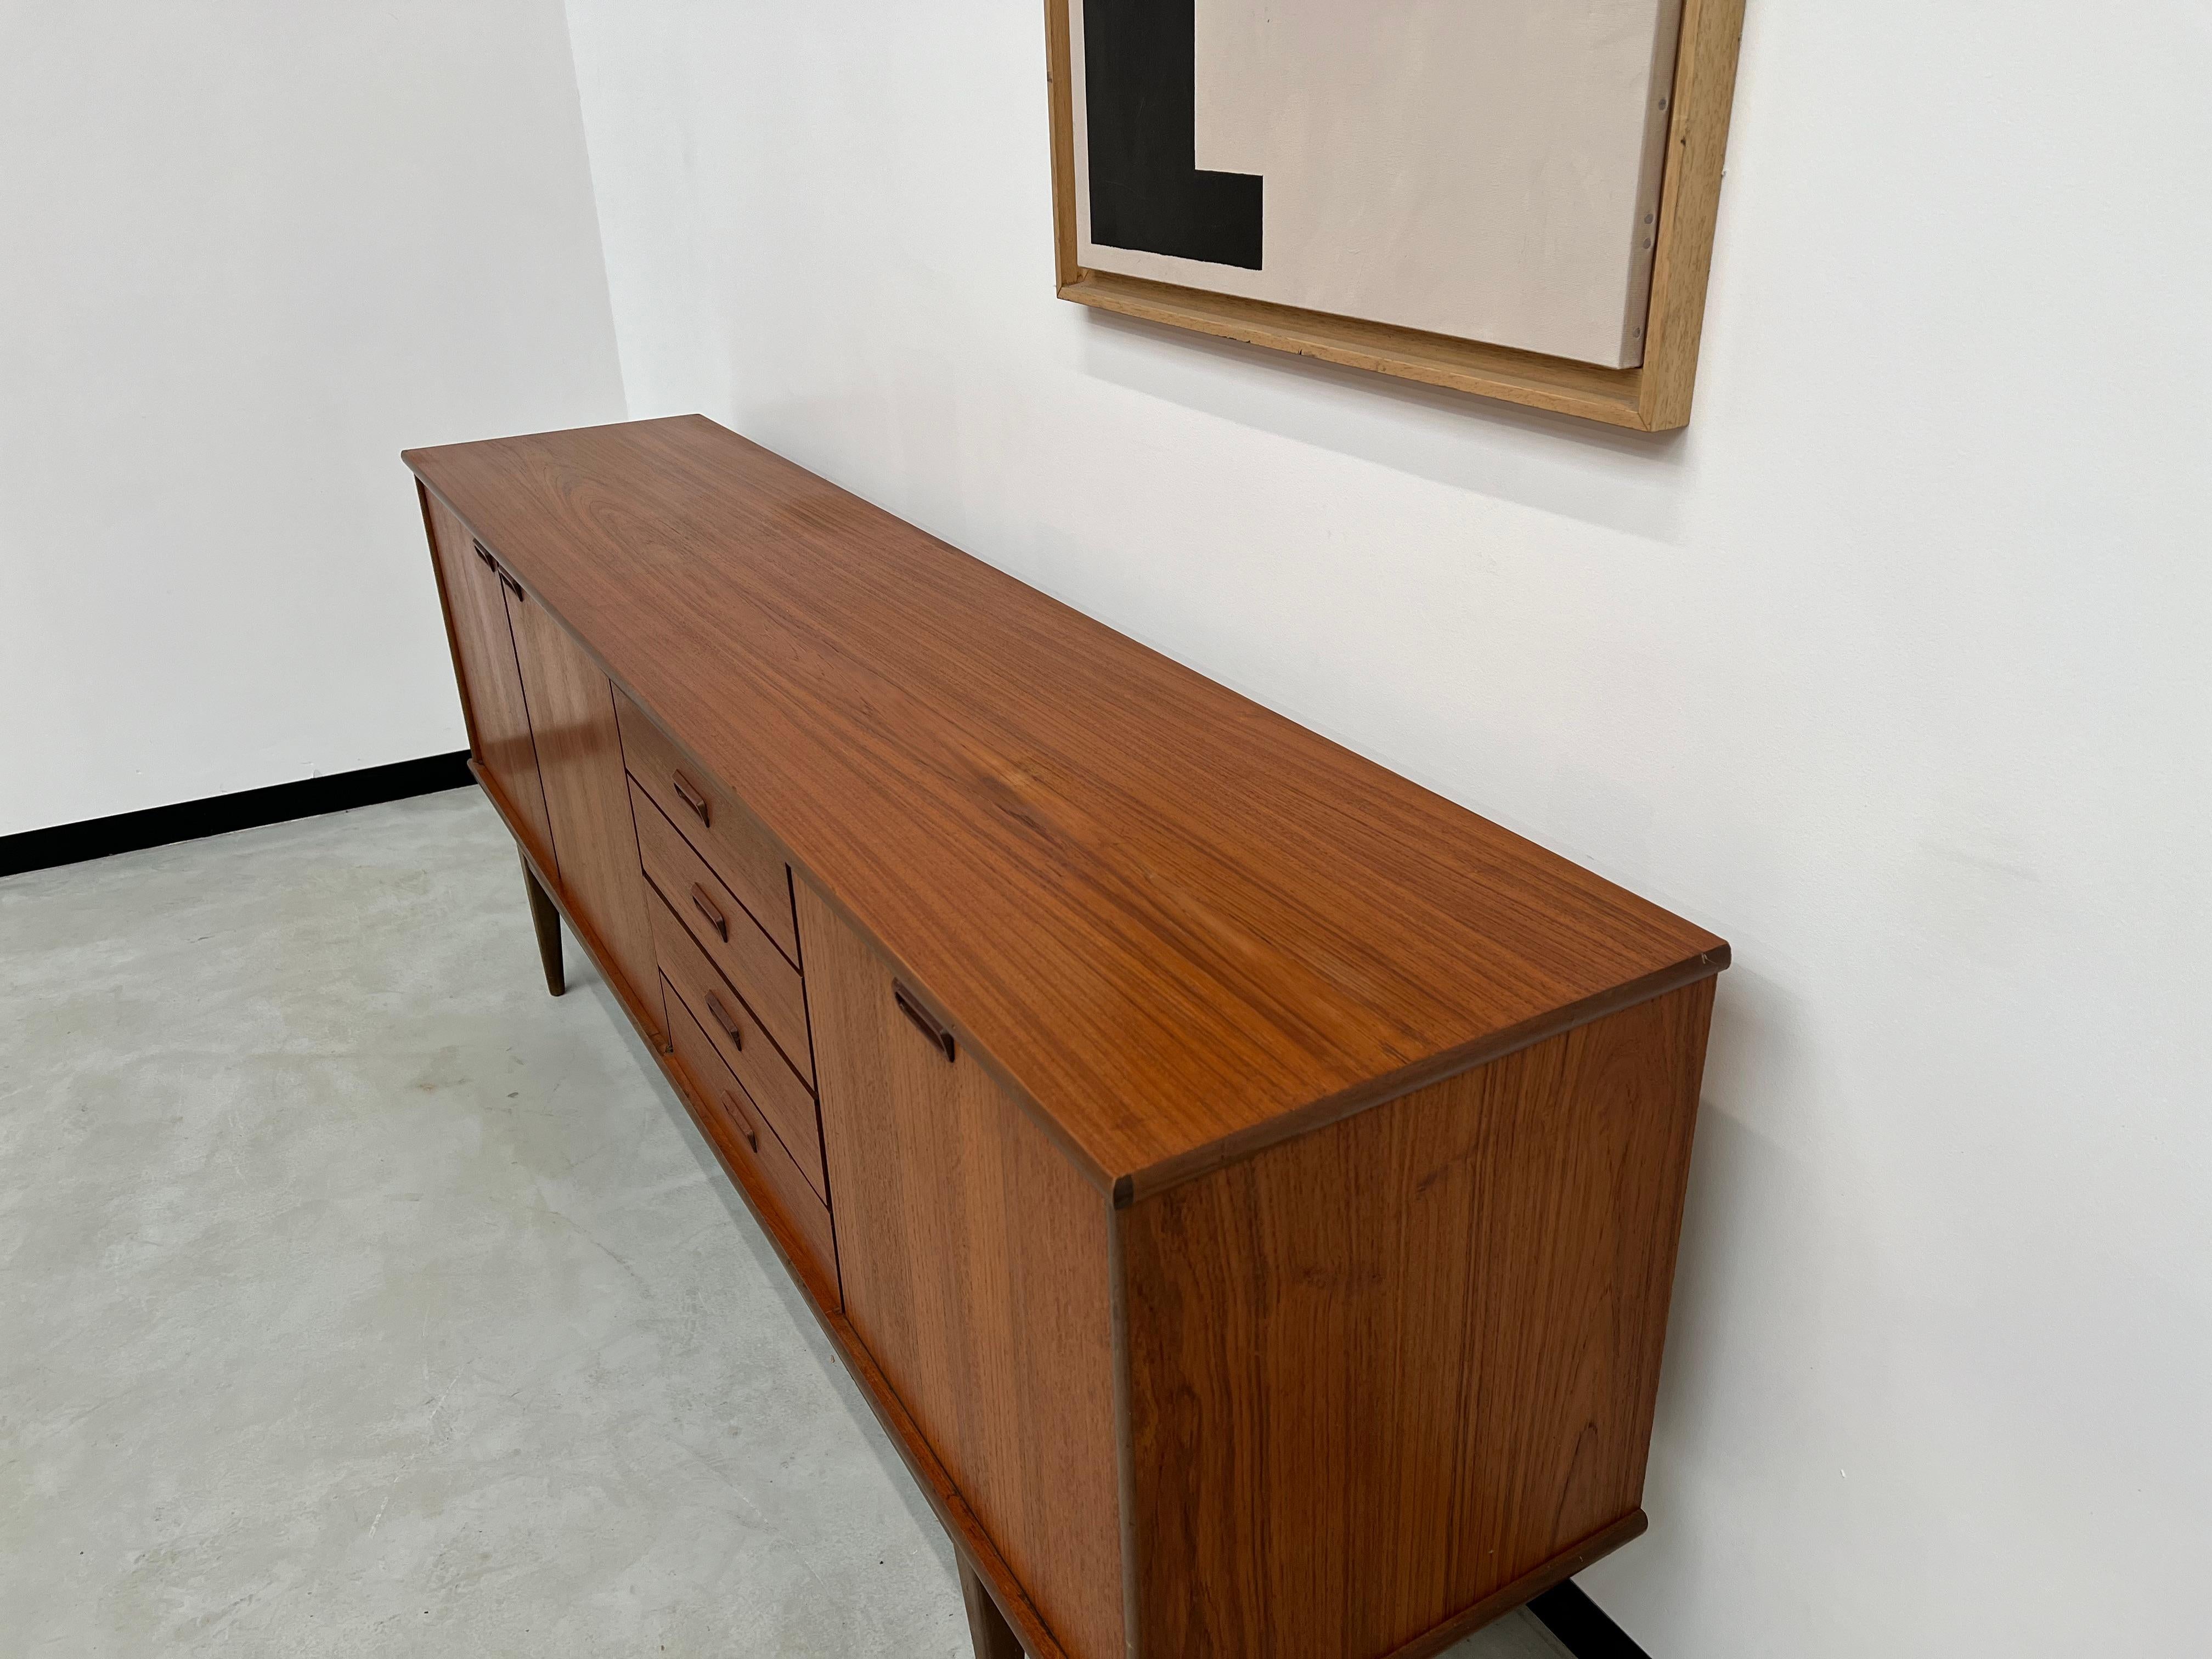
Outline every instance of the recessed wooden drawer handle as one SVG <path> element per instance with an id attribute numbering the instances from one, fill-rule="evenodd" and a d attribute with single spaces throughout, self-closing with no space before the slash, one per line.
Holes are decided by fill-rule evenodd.
<path id="1" fill-rule="evenodd" d="M 729 926 L 726 915 L 712 901 L 699 884 L 691 885 L 690 896 L 693 903 L 726 944 L 729 938 Z"/>
<path id="2" fill-rule="evenodd" d="M 923 1006 L 919 1000 L 902 983 L 894 981 L 895 1000 L 900 1010 L 941 1052 L 948 1063 L 955 1061 L 957 1051 L 954 1035 Z"/>
<path id="3" fill-rule="evenodd" d="M 759 1149 L 757 1132 L 752 1124 L 750 1116 L 740 1104 L 736 1095 L 726 1090 L 722 1097 L 725 1106 L 738 1126 L 740 1133 L 750 1148 L 757 1152 Z"/>
<path id="4" fill-rule="evenodd" d="M 474 551 L 483 563 L 495 574 L 499 573 L 496 560 L 480 542 L 472 542 Z"/>
<path id="5" fill-rule="evenodd" d="M 710 809 L 708 799 L 692 785 L 686 776 L 679 770 L 672 775 L 673 787 L 685 805 L 692 810 L 703 825 L 711 825 Z"/>
<path id="6" fill-rule="evenodd" d="M 500 580 L 518 602 L 527 603 L 527 596 L 520 583 L 507 573 L 502 569 L 499 571 Z"/>
<path id="7" fill-rule="evenodd" d="M 734 1047 L 741 1050 L 744 1046 L 743 1032 L 739 1025 L 723 1004 L 716 993 L 709 992 L 705 998 L 706 1006 L 710 1015 L 725 1032 Z"/>

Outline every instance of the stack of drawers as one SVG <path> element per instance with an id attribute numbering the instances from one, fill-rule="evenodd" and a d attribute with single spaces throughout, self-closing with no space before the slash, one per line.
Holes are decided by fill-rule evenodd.
<path id="1" fill-rule="evenodd" d="M 838 1306 L 837 1277 L 813 1062 L 789 870 L 778 847 L 745 811 L 678 750 L 637 706 L 617 691 L 617 708 L 643 870 L 650 886 L 653 933 L 675 1056 L 728 1158 L 757 1175 L 778 1200 L 820 1292 Z"/>

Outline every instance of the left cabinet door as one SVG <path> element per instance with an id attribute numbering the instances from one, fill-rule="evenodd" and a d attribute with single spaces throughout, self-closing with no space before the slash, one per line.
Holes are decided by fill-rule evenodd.
<path id="1" fill-rule="evenodd" d="M 549 876 L 556 868 L 540 770 L 501 582 L 490 558 L 478 553 L 468 527 L 418 483 L 449 628 L 471 750 L 511 827 Z"/>
<path id="2" fill-rule="evenodd" d="M 573 921 L 594 935 L 584 942 L 619 983 L 617 989 L 665 1050 L 668 1040 L 645 885 L 611 682 L 555 617 L 511 583 L 505 599 L 535 742 L 562 894 Z"/>

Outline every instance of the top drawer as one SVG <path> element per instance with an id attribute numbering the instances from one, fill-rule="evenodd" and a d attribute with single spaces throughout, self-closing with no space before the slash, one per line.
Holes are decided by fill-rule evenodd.
<path id="1" fill-rule="evenodd" d="M 795 967 L 799 955 L 787 869 L 779 848 L 748 813 L 682 754 L 632 701 L 617 689 L 615 696 L 626 766 L 636 781 Z"/>

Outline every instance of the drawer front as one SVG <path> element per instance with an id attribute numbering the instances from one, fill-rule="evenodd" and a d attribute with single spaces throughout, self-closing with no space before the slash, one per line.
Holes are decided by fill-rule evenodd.
<path id="1" fill-rule="evenodd" d="M 678 750 L 635 703 L 617 691 L 615 698 L 626 763 L 631 775 L 793 964 L 800 960 L 787 870 L 780 849 L 750 816 Z"/>
<path id="2" fill-rule="evenodd" d="M 772 1210 L 786 1237 L 783 1241 L 815 1279 L 817 1293 L 830 1308 L 841 1308 L 830 1214 L 734 1075 L 725 1066 L 713 1043 L 674 988 L 664 985 L 676 1060 L 707 1115 L 702 1125 L 732 1164 L 751 1176 L 755 1198 L 766 1194 L 764 1207 Z"/>
<path id="3" fill-rule="evenodd" d="M 660 970 L 728 1067 L 733 1072 L 819 1196 L 828 1200 L 814 1095 L 783 1059 L 743 1000 L 735 994 L 665 902 L 657 896 L 652 901 L 654 934 Z"/>
<path id="4" fill-rule="evenodd" d="M 739 994 L 792 1066 L 811 1086 L 813 1078 L 802 976 L 643 789 L 633 781 L 630 788 L 644 872 L 689 933 Z"/>

